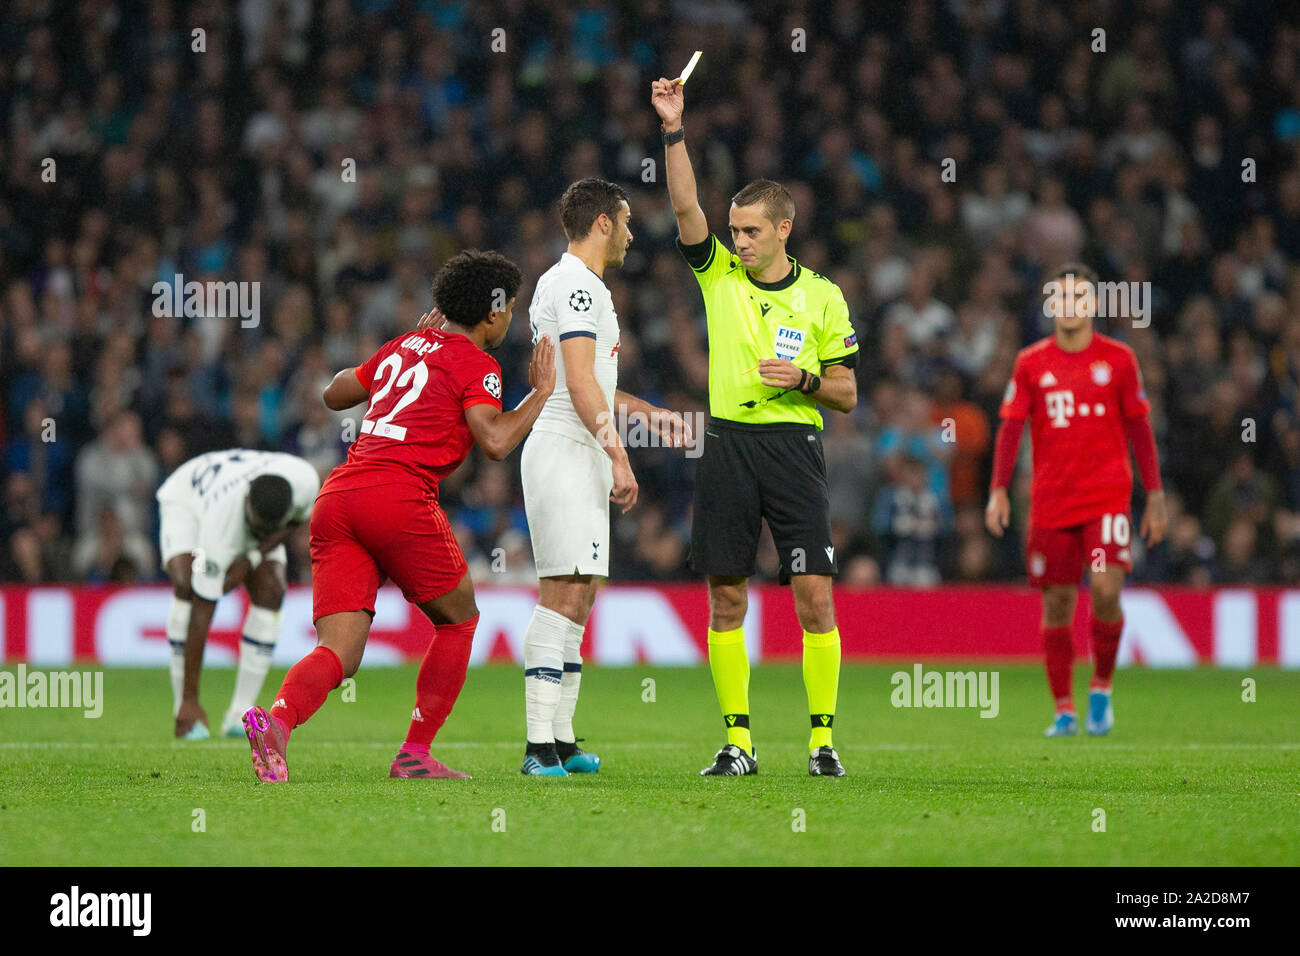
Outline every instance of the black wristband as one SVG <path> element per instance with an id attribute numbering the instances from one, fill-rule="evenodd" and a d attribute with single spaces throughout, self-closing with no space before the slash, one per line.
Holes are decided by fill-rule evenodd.
<path id="1" fill-rule="evenodd" d="M 806 370 L 800 369 L 801 373 L 801 378 L 796 390 L 803 392 L 805 391 L 805 386 L 807 383 L 809 374 Z"/>
<path id="2" fill-rule="evenodd" d="M 672 132 L 662 132 L 663 145 L 666 147 L 683 141 L 685 136 L 684 126 L 683 126 Z"/>

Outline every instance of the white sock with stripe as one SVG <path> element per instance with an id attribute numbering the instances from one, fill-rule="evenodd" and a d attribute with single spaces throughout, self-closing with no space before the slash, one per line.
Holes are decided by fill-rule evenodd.
<path id="1" fill-rule="evenodd" d="M 174 702 L 173 709 L 173 718 L 178 714 L 183 692 L 185 648 L 192 606 L 191 602 L 181 600 L 173 595 L 169 609 L 165 630 L 169 642 L 170 654 L 169 663 Z"/>
<path id="2" fill-rule="evenodd" d="M 565 643 L 572 622 L 557 612 L 538 605 L 535 609 L 524 637 L 526 719 L 527 740 L 530 744 L 554 742 L 553 725 L 559 701 L 565 654 Z"/>
<path id="3" fill-rule="evenodd" d="M 244 712 L 255 704 L 270 667 L 274 649 L 280 630 L 280 611 L 254 606 L 249 608 L 243 625 L 235 690 L 223 725 L 228 726 L 240 720 Z"/>
<path id="4" fill-rule="evenodd" d="M 572 743 L 576 741 L 576 735 L 572 724 L 579 693 L 582 666 L 581 645 L 586 627 L 568 619 L 569 628 L 566 638 L 564 650 L 564 667 L 560 686 L 559 699 L 553 724 L 553 731 L 555 740 Z"/>

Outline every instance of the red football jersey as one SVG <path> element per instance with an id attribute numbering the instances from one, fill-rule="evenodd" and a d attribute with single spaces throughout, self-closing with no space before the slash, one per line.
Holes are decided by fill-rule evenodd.
<path id="1" fill-rule="evenodd" d="M 436 491 L 437 483 L 462 463 L 474 442 L 464 411 L 475 404 L 486 403 L 501 407 L 502 382 L 498 362 L 463 335 L 429 329 L 402 334 L 382 346 L 369 360 L 356 369 L 357 376 L 370 392 L 370 403 L 345 462 L 332 470 L 320 493 L 402 482 L 415 483 Z"/>
<path id="2" fill-rule="evenodd" d="M 1002 418 L 1030 418 L 1033 464 L 1030 522 L 1044 528 L 1072 527 L 1110 513 L 1129 513 L 1133 477 L 1124 419 L 1147 415 L 1150 410 L 1134 352 L 1126 344 L 1095 332 L 1089 345 L 1078 353 L 1065 352 L 1052 335 L 1020 351 L 999 412 Z"/>

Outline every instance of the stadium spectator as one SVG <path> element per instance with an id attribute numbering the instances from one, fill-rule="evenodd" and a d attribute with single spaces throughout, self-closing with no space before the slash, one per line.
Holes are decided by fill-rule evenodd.
<path id="1" fill-rule="evenodd" d="M 940 438 L 953 446 L 949 469 L 949 480 L 951 500 L 954 509 L 965 505 L 983 505 L 987 484 L 981 466 L 991 441 L 991 431 L 987 416 L 976 404 L 962 398 L 962 381 L 956 370 L 944 369 L 939 372 L 933 391 L 934 398 L 930 408 L 930 421 L 940 429 Z"/>
<path id="2" fill-rule="evenodd" d="M 106 506 L 99 511 L 96 527 L 91 532 L 80 537 L 72 557 L 73 570 L 79 579 L 95 583 L 135 581 L 142 573 L 149 573 L 156 563 L 155 552 L 147 537 L 139 532 L 124 525 L 115 508 Z"/>
<path id="3" fill-rule="evenodd" d="M 70 440 L 58 441 L 57 422 L 49 416 L 44 402 L 38 398 L 30 400 L 24 410 L 22 431 L 11 438 L 5 449 L 5 467 L 10 474 L 25 474 L 30 476 L 35 488 L 39 489 L 41 510 L 66 518 L 71 516 L 72 492 L 72 444 Z"/>
<path id="4" fill-rule="evenodd" d="M 906 459 L 914 460 L 923 468 L 927 486 L 936 496 L 939 506 L 946 511 L 951 511 L 951 487 L 949 468 L 954 452 L 953 445 L 944 440 L 941 429 L 933 424 L 932 402 L 924 391 L 916 386 L 910 386 L 903 395 L 895 421 L 887 425 L 879 437 L 876 450 L 883 463 L 885 476 L 893 485 L 905 485 L 902 467 Z"/>
<path id="5" fill-rule="evenodd" d="M 941 537 L 951 529 L 951 513 L 927 480 L 927 464 L 923 459 L 906 453 L 896 467 L 897 479 L 885 486 L 877 497 L 871 528 L 883 542 L 885 552 L 884 579 L 893 586 L 930 587 L 940 582 L 939 566 Z"/>
<path id="6" fill-rule="evenodd" d="M 1228 470 L 1218 481 L 1211 491 L 1206 506 L 1206 530 L 1226 553 L 1227 537 L 1232 526 L 1243 519 L 1253 526 L 1257 535 L 1264 534 L 1270 542 L 1277 510 L 1280 504 L 1277 483 L 1273 477 L 1257 469 L 1250 451 L 1240 451 L 1231 458 Z"/>
<path id="7" fill-rule="evenodd" d="M 133 412 L 119 411 L 105 425 L 101 436 L 83 449 L 76 460 L 77 527 L 79 539 L 85 539 L 103 531 L 102 510 L 112 510 L 120 523 L 124 539 L 137 535 L 149 540 L 153 525 L 153 512 L 147 503 L 158 482 L 157 461 L 152 451 L 143 444 L 139 417 Z"/>
<path id="8" fill-rule="evenodd" d="M 105 556 L 105 506 L 117 513 L 124 542 L 152 532 L 154 488 L 175 464 L 218 446 L 291 449 L 325 470 L 345 454 L 351 420 L 320 407 L 320 378 L 354 363 L 429 308 L 429 277 L 465 245 L 497 248 L 525 266 L 519 302 L 563 246 L 552 206 L 565 182 L 590 173 L 616 179 L 630 191 L 638 237 L 612 290 L 621 320 L 620 375 L 633 389 L 681 412 L 704 408 L 708 364 L 699 294 L 683 277 L 661 170 L 643 166 L 661 148 L 643 77 L 709 41 L 691 111 L 699 193 L 711 222 L 722 223 L 738 184 L 763 174 L 783 179 L 801 211 L 792 255 L 843 288 L 863 349 L 858 375 L 863 403 L 826 444 L 843 579 L 865 586 L 890 576 L 889 550 L 870 530 L 875 514 L 894 509 L 917 457 L 951 529 L 933 565 L 944 578 L 1018 577 L 1017 540 L 979 543 L 962 518 L 985 478 L 990 454 L 960 428 L 955 455 L 931 426 L 949 416 L 993 421 L 1017 350 L 1045 332 L 1038 294 L 1042 271 L 1081 254 L 1108 279 L 1153 282 L 1151 327 L 1101 326 L 1138 349 L 1172 503 L 1169 543 L 1139 555 L 1135 576 L 1151 581 L 1300 580 L 1300 159 L 1300 31 L 1284 11 L 1276 21 L 1236 4 L 1057 5 L 899 0 L 867 15 L 857 5 L 589 0 L 578 17 L 546 4 L 156 3 L 99 2 L 91 18 L 76 4 L 11 3 L 0 48 L 0 342 L 3 574 L 8 581 L 75 578 L 74 548 L 101 581 L 131 573 Z M 616 521 L 617 577 L 679 578 L 694 460 L 652 449 L 634 458 L 649 518 Z M 484 559 L 522 528 L 517 463 L 495 468 L 476 454 L 442 492 Z M 157 314 L 176 280 L 259 283 L 261 316 L 252 328 L 229 316 Z M 507 402 L 521 398 L 529 346 L 526 322 L 499 349 Z M 525 17 L 530 29 L 494 53 L 486 25 Z M 291 550 L 290 578 L 305 579 L 305 552 Z M 207 51 L 192 56 L 190 29 L 204 26 Z M 807 52 L 789 49 L 794 26 L 807 29 Z M 157 580 L 157 567 L 129 558 L 141 580 Z M 1090 48 L 1094 28 L 1106 29 L 1108 53 Z M 757 89 L 781 110 L 751 109 Z"/>

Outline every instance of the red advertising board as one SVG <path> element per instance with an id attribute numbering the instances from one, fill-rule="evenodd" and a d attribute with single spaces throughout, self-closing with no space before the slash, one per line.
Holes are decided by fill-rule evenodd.
<path id="1" fill-rule="evenodd" d="M 835 592 L 845 659 L 1040 659 L 1039 595 L 1024 586 L 970 586 L 921 590 L 886 588 Z M 1260 663 L 1300 668 L 1300 590 L 1257 588 L 1226 589 L 1130 588 L 1122 596 L 1126 620 L 1120 663 L 1167 667 L 1205 665 L 1248 667 Z M 164 666 L 169 655 L 163 630 L 171 594 L 167 587 L 48 587 L 0 587 L 0 663 L 21 661 L 52 666 L 76 662 L 131 666 Z M 588 627 L 584 653 L 589 662 L 610 666 L 637 664 L 688 665 L 706 661 L 707 598 L 702 584 L 609 586 L 600 593 Z M 478 588 L 481 616 L 472 662 L 522 660 L 522 640 L 537 594 L 529 588 Z M 751 587 L 746 636 L 752 659 L 797 660 L 802 638 L 788 587 Z M 420 656 L 432 632 L 431 625 L 392 588 L 381 591 L 365 660 L 366 666 L 401 663 Z M 314 647 L 310 588 L 291 587 L 285 601 L 276 662 L 290 664 Z M 217 665 L 233 663 L 247 601 L 242 592 L 229 595 L 217 606 L 208 660 Z M 1076 649 L 1087 656 L 1087 592 L 1083 592 L 1076 624 Z"/>

